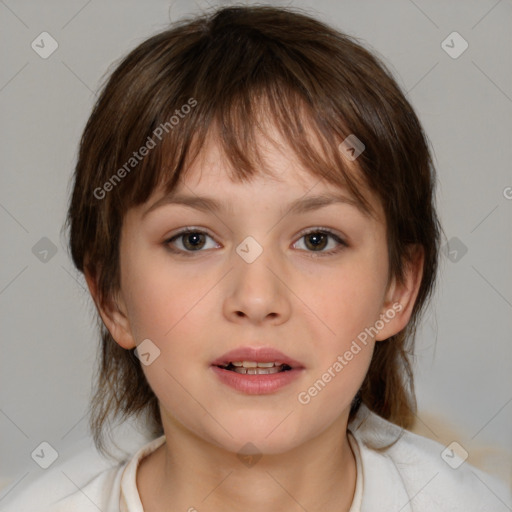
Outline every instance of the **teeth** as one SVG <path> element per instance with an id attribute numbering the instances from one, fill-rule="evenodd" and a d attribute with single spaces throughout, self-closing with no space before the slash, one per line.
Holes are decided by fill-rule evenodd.
<path id="1" fill-rule="evenodd" d="M 235 367 L 234 372 L 242 374 L 249 374 L 260 375 L 278 373 L 282 368 L 274 366 L 270 367 L 261 367 L 250 367 L 249 368 L 243 367 Z"/>
<path id="2" fill-rule="evenodd" d="M 225 369 L 229 368 L 233 371 L 240 374 L 246 374 L 257 375 L 272 374 L 291 369 L 289 366 L 279 361 L 273 362 L 240 361 L 234 361 L 220 366 Z"/>
<path id="3" fill-rule="evenodd" d="M 283 364 L 280 362 L 265 362 L 245 361 L 238 361 L 234 362 L 231 362 L 232 365 L 236 367 L 251 368 L 271 368 L 275 366 L 280 366 Z"/>

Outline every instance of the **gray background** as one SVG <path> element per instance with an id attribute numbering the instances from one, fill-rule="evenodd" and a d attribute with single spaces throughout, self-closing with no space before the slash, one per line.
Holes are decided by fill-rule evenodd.
<path id="1" fill-rule="evenodd" d="M 512 267 L 512 171 L 511 117 L 512 111 L 512 4 L 510 0 L 451 1 L 401 0 L 385 1 L 313 1 L 272 3 L 306 8 L 312 14 L 361 39 L 386 60 L 414 106 L 433 145 L 439 177 L 438 208 L 452 253 L 441 257 L 440 285 L 418 336 L 416 366 L 419 409 L 417 430 L 445 445 L 456 439 L 470 454 L 469 460 L 509 481 L 512 477 L 510 464 L 512 412 Z M 0 503 L 16 486 L 16 492 L 44 472 L 30 457 L 42 440 L 50 443 L 63 459 L 88 443 L 86 414 L 97 345 L 92 306 L 82 277 L 74 271 L 61 233 L 78 142 L 103 75 L 130 49 L 184 14 L 208 7 L 207 3 L 174 2 L 164 1 L 26 1 L 0 0 L 0 37 L 3 50 L 0 70 L 1 152 L 0 222 L 2 229 L 2 265 L 0 269 L 0 302 L 2 322 L 0 400 Z M 48 59 L 42 59 L 30 46 L 42 31 L 50 33 L 60 46 Z M 440 44 L 455 30 L 470 44 L 458 58 L 449 57 Z M 134 425 L 127 424 L 120 435 L 129 450 L 142 440 Z M 45 236 L 58 251 L 44 262 L 36 245 Z M 459 42 L 453 42 L 454 51 L 461 48 Z"/>

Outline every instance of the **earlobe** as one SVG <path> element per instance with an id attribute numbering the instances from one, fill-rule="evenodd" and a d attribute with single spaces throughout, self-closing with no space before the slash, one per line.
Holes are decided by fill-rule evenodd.
<path id="1" fill-rule="evenodd" d="M 115 341 L 122 347 L 126 349 L 136 348 L 136 344 L 132 335 L 129 321 L 124 304 L 121 298 L 111 297 L 105 298 L 101 298 L 98 289 L 96 275 L 88 270 L 84 270 L 85 279 L 99 315 Z"/>
<path id="2" fill-rule="evenodd" d="M 411 317 L 414 306 L 420 287 L 423 274 L 424 254 L 423 247 L 419 245 L 413 245 L 409 247 L 410 253 L 410 257 L 405 263 L 403 283 L 398 282 L 394 276 L 388 289 L 382 311 L 380 317 L 385 325 L 375 337 L 375 341 L 382 341 L 387 339 L 403 330 L 407 325 Z"/>

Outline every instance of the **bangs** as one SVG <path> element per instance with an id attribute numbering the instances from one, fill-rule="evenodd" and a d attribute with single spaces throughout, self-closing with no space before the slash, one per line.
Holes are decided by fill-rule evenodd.
<path id="1" fill-rule="evenodd" d="M 259 173 L 275 178 L 262 157 L 259 137 L 263 137 L 272 143 L 278 144 L 269 134 L 269 127 L 275 128 L 306 171 L 312 175 L 349 191 L 357 204 L 368 216 L 375 213 L 365 193 L 371 190 L 361 164 L 366 157 L 363 152 L 358 158 L 358 165 L 347 160 L 338 145 L 356 130 L 345 122 L 347 117 L 333 102 L 314 101 L 305 91 L 320 88 L 316 74 L 296 76 L 267 49 L 265 55 L 260 58 L 256 67 L 253 62 L 244 70 L 242 54 L 238 61 L 231 55 L 230 62 L 238 62 L 235 78 L 227 69 L 222 74 L 215 73 L 210 59 L 209 68 L 198 71 L 193 84 L 182 90 L 176 90 L 179 85 L 169 81 L 156 88 L 149 103 L 141 111 L 156 114 L 151 118 L 137 118 L 120 159 L 118 166 L 152 138 L 156 145 L 114 191 L 116 203 L 123 215 L 129 208 L 146 202 L 157 189 L 167 194 L 173 192 L 201 151 L 209 137 L 213 137 L 228 164 L 227 171 L 232 181 L 242 183 Z M 300 83 L 308 77 L 308 84 Z"/>

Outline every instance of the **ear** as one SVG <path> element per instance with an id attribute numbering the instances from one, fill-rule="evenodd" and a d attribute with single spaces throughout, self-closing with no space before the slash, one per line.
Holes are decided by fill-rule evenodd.
<path id="1" fill-rule="evenodd" d="M 382 341 L 387 339 L 403 330 L 409 322 L 412 312 L 420 287 L 423 274 L 424 258 L 424 251 L 421 245 L 415 244 L 409 246 L 409 257 L 405 263 L 403 283 L 398 283 L 396 277 L 393 277 L 387 289 L 385 298 L 379 319 L 385 324 L 375 337 L 375 341 Z"/>
<path id="2" fill-rule="evenodd" d="M 92 271 L 86 267 L 84 273 L 87 284 L 97 310 L 103 322 L 116 342 L 122 347 L 126 349 L 131 349 L 136 347 L 132 333 L 124 302 L 121 293 L 117 293 L 115 297 L 109 297 L 102 300 L 98 291 L 98 285 L 95 271 Z"/>

